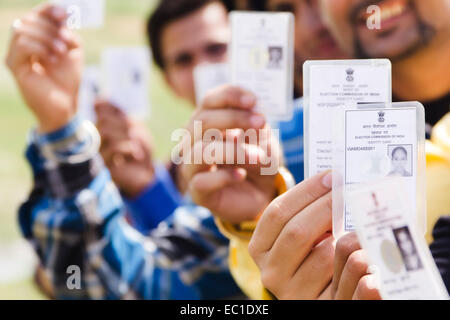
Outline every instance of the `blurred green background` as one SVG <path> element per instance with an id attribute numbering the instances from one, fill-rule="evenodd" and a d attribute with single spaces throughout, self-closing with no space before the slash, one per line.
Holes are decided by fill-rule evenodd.
<path id="1" fill-rule="evenodd" d="M 23 157 L 28 130 L 35 124 L 33 117 L 27 110 L 16 88 L 14 81 L 3 63 L 9 41 L 10 27 L 14 19 L 22 16 L 28 11 L 43 1 L 31 0 L 1 0 L 0 5 L 0 177 L 0 299 L 44 299 L 32 280 L 34 268 L 33 252 L 21 237 L 17 222 L 17 208 L 26 197 L 31 188 L 31 177 L 29 168 Z M 86 55 L 86 64 L 97 63 L 102 49 L 107 46 L 147 45 L 145 34 L 145 21 L 155 4 L 156 0 L 106 0 L 107 5 L 106 10 L 105 24 L 103 28 L 96 30 L 82 31 Z M 160 72 L 153 68 L 150 92 L 152 109 L 150 118 L 147 123 L 153 135 L 157 158 L 163 160 L 168 158 L 173 143 L 170 139 L 171 132 L 176 128 L 183 126 L 190 114 L 190 106 L 180 101 L 172 95 L 163 81 Z"/>

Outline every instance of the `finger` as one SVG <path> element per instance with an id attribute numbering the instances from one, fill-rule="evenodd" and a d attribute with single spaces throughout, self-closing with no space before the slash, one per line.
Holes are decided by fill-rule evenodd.
<path id="1" fill-rule="evenodd" d="M 51 20 L 42 15 L 37 14 L 36 12 L 33 12 L 21 19 L 22 24 L 35 27 L 38 28 L 49 35 L 53 37 L 57 37 L 61 28 L 58 24 L 56 24 Z"/>
<path id="2" fill-rule="evenodd" d="M 225 141 L 216 140 L 214 141 L 199 141 L 183 155 L 183 161 L 186 166 L 187 177 L 191 177 L 199 171 L 204 171 L 205 167 L 212 166 L 217 166 L 220 168 L 225 168 L 240 167 L 250 171 L 253 176 L 257 177 L 261 175 L 262 169 L 272 165 L 276 169 L 279 165 L 277 157 L 269 157 L 267 151 L 263 150 L 259 146 L 242 143 L 236 143 Z"/>
<path id="3" fill-rule="evenodd" d="M 357 250 L 352 253 L 349 257 L 340 277 L 339 284 L 335 296 L 335 300 L 351 300 L 356 291 L 356 289 L 361 278 L 365 276 L 368 272 L 368 266 L 367 259 L 363 250 Z"/>
<path id="4" fill-rule="evenodd" d="M 195 175 L 191 181 L 189 187 L 190 193 L 195 203 L 203 203 L 203 199 L 208 197 L 210 194 L 215 192 L 231 184 L 239 182 L 244 180 L 246 176 L 245 170 L 237 168 L 235 169 L 220 169 L 212 171 L 202 172 Z"/>
<path id="5" fill-rule="evenodd" d="M 50 61 L 52 56 L 51 52 L 48 47 L 47 47 L 40 42 L 26 36 L 20 36 L 15 42 L 11 48 L 10 53 L 7 59 L 7 63 L 9 67 L 13 70 L 18 66 L 22 65 L 23 62 L 27 62 L 33 57 L 38 59 L 39 61 L 48 62 Z"/>
<path id="6" fill-rule="evenodd" d="M 130 121 L 127 116 L 120 112 L 117 112 L 113 109 L 96 109 L 98 110 L 102 110 L 97 112 L 97 128 L 101 131 L 113 130 L 117 131 L 122 134 L 127 134 L 130 129 Z"/>
<path id="7" fill-rule="evenodd" d="M 310 253 L 314 245 L 318 239 L 331 230 L 332 226 L 332 218 L 331 201 L 332 203 L 331 191 L 307 207 L 299 214 L 293 217 L 286 225 L 283 229 L 270 250 L 267 258 L 269 262 L 275 264 L 281 261 L 286 261 L 286 257 L 290 257 L 289 262 L 280 265 L 279 271 L 291 277 Z"/>
<path id="8" fill-rule="evenodd" d="M 340 279 L 345 266 L 350 255 L 354 252 L 361 249 L 359 241 L 355 232 L 354 232 L 343 235 L 338 241 L 337 240 L 335 259 L 334 273 L 333 278 L 332 291 L 333 297 L 336 293 L 340 283 Z"/>
<path id="9" fill-rule="evenodd" d="M 229 129 L 234 129 L 236 128 L 244 130 L 251 129 L 260 129 L 264 127 L 266 123 L 264 116 L 247 110 L 225 109 L 215 109 L 213 110 L 199 110 L 193 117 L 194 120 L 189 125 L 188 129 L 193 135 L 196 125 L 197 127 L 200 122 L 202 130 L 202 134 L 206 131 L 212 129 L 224 130 Z"/>
<path id="10" fill-rule="evenodd" d="M 250 109 L 254 107 L 256 103 L 256 99 L 255 95 L 250 92 L 238 87 L 230 85 L 223 85 L 212 90 L 208 93 L 204 99 L 202 104 L 201 109 L 216 109 L 229 108 Z"/>
<path id="11" fill-rule="evenodd" d="M 183 174 L 187 181 L 190 181 L 197 173 L 205 171 L 210 170 L 211 166 L 218 164 L 222 164 L 227 163 L 225 158 L 226 156 L 226 144 L 219 140 L 210 142 L 198 141 L 192 146 L 188 145 L 187 150 L 182 150 Z M 234 146 L 229 146 L 230 150 Z M 233 161 L 228 163 L 234 163 Z"/>
<path id="12" fill-rule="evenodd" d="M 130 128 L 130 124 L 129 119 L 125 116 L 118 114 L 104 113 L 102 114 L 98 114 L 97 119 L 97 127 L 99 131 L 116 131 L 121 134 L 129 135 Z"/>
<path id="13" fill-rule="evenodd" d="M 39 16 L 40 17 L 54 24 L 58 27 L 58 36 L 67 43 L 69 49 L 73 49 L 81 47 L 81 40 L 80 36 L 73 32 L 69 30 L 66 26 L 66 19 L 69 18 L 65 8 L 55 5 L 44 5 L 40 8 L 38 7 L 36 11 Z"/>
<path id="14" fill-rule="evenodd" d="M 331 281 L 333 273 L 333 267 L 335 247 L 333 237 L 331 235 L 314 248 L 299 268 L 292 279 L 292 283 L 298 285 L 299 292 L 297 298 L 301 300 L 305 300 L 317 299 L 329 285 Z"/>
<path id="15" fill-rule="evenodd" d="M 41 43 L 47 47 L 51 51 L 60 55 L 64 54 L 68 51 L 68 47 L 66 43 L 60 39 L 51 35 L 45 31 L 34 25 L 30 24 L 23 24 L 16 29 L 16 34 L 20 36 L 26 36 L 36 41 Z"/>
<path id="16" fill-rule="evenodd" d="M 97 113 L 108 112 L 120 113 L 121 114 L 123 113 L 119 108 L 112 103 L 107 100 L 102 98 L 98 98 L 95 102 L 94 108 Z"/>
<path id="17" fill-rule="evenodd" d="M 105 115 L 112 115 L 116 117 L 123 116 L 121 117 L 126 118 L 126 115 L 117 107 L 111 103 L 106 100 L 100 99 L 99 99 L 95 102 L 95 106 L 94 106 L 97 117 L 101 117 Z"/>
<path id="18" fill-rule="evenodd" d="M 375 276 L 371 274 L 369 274 L 362 277 L 359 282 L 356 290 L 354 295 L 352 299 L 355 300 L 381 300 L 382 298 L 379 291 L 377 287 L 377 284 Z"/>
<path id="19" fill-rule="evenodd" d="M 283 154 L 278 139 L 272 134 L 272 130 L 268 125 L 263 129 L 258 130 L 256 138 L 252 138 L 252 134 L 247 134 L 235 140 L 245 147 L 246 152 L 248 155 L 249 159 L 254 159 L 254 162 L 249 162 L 248 165 L 244 166 L 248 172 L 248 176 L 258 179 L 262 176 L 275 176 L 278 172 L 278 170 L 283 160 Z"/>
<path id="20" fill-rule="evenodd" d="M 136 148 L 137 146 L 133 143 L 129 141 L 124 141 L 119 143 L 116 143 L 107 148 L 100 148 L 100 152 L 105 162 L 108 167 L 117 165 L 118 164 L 114 161 L 119 154 L 124 160 L 132 160 L 136 152 Z"/>
<path id="21" fill-rule="evenodd" d="M 53 38 L 58 38 L 63 41 L 71 48 L 77 46 L 79 43 L 79 38 L 75 33 L 71 31 L 65 26 L 55 22 L 55 21 L 44 14 L 40 14 L 35 12 L 33 12 L 21 19 L 22 24 L 26 25 L 31 26 L 42 31 L 47 34 Z"/>
<path id="22" fill-rule="evenodd" d="M 129 133 L 131 139 L 134 140 L 139 141 L 143 146 L 143 148 L 145 148 L 149 150 L 149 154 L 150 152 L 151 154 L 152 144 L 153 146 L 152 137 L 149 131 L 146 126 L 142 123 L 134 121 L 133 123 L 132 121 L 132 126 Z"/>
<path id="23" fill-rule="evenodd" d="M 55 23 L 61 25 L 65 22 L 66 17 L 67 19 L 67 14 L 66 10 L 62 7 L 57 5 L 46 3 L 45 3 L 36 7 L 34 10 L 37 14 L 52 20 Z"/>
<path id="24" fill-rule="evenodd" d="M 115 130 L 114 128 L 106 127 L 98 127 L 99 135 L 100 133 L 101 140 L 104 145 L 104 146 L 108 146 L 112 144 L 121 142 L 126 141 L 134 141 L 125 131 Z"/>
<path id="25" fill-rule="evenodd" d="M 152 150 L 148 140 L 144 140 L 140 137 L 139 137 L 134 140 L 136 144 L 136 151 L 134 155 L 136 161 L 146 161 L 150 163 L 151 163 L 152 155 Z"/>
<path id="26" fill-rule="evenodd" d="M 53 38 L 57 38 L 65 43 L 69 49 L 77 47 L 81 44 L 78 36 L 74 32 L 70 31 L 67 27 L 59 25 L 50 19 L 42 15 L 37 15 L 33 13 L 24 18 L 22 21 L 24 24 L 40 30 Z"/>
<path id="27" fill-rule="evenodd" d="M 331 282 L 326 288 L 319 296 L 317 299 L 318 300 L 331 300 Z"/>
<path id="28" fill-rule="evenodd" d="M 265 211 L 262 216 L 257 226 L 250 244 L 250 248 L 253 249 L 253 253 L 256 255 L 269 251 L 280 234 L 285 225 L 296 215 L 313 202 L 328 193 L 331 189 L 331 172 L 325 172 L 306 180 L 273 201 Z"/>

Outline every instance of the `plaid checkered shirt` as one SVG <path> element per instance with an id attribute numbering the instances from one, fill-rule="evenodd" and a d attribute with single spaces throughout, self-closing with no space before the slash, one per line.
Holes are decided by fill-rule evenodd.
<path id="1" fill-rule="evenodd" d="M 94 126 L 90 123 L 75 119 L 62 129 L 47 135 L 40 135 L 34 130 L 30 135 L 26 156 L 32 168 L 34 180 L 34 187 L 28 199 L 19 209 L 19 223 L 24 236 L 31 242 L 52 282 L 56 298 L 61 299 L 217 299 L 234 298 L 241 295 L 229 272 L 227 264 L 228 252 L 228 241 L 218 230 L 209 211 L 186 200 L 170 217 L 145 236 L 133 229 L 124 219 L 124 207 L 122 199 L 98 153 L 100 139 Z M 81 287 L 73 289 L 67 284 L 72 280 L 71 266 L 79 267 Z"/>

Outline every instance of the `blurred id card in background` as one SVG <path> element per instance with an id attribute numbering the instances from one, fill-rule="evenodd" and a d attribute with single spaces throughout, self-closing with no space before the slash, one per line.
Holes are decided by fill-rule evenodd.
<path id="1" fill-rule="evenodd" d="M 96 99 L 97 99 L 101 91 L 101 76 L 100 67 L 93 65 L 84 68 L 78 96 L 78 113 L 81 118 L 95 122 L 96 120 L 96 115 L 94 107 Z"/>
<path id="2" fill-rule="evenodd" d="M 401 178 L 395 177 L 361 186 L 356 190 L 349 193 L 349 197 L 359 240 L 363 249 L 367 252 L 371 269 L 378 281 L 379 290 L 383 299 L 390 300 L 440 300 L 449 298 L 447 291 L 424 238 L 418 231 L 409 213 L 411 209 L 409 197 L 402 191 L 403 185 Z"/>
<path id="3" fill-rule="evenodd" d="M 232 36 L 231 51 L 231 81 L 233 85 L 239 86 L 254 93 L 257 97 L 257 110 L 272 120 L 289 120 L 293 113 L 294 57 L 294 19 L 292 13 L 265 13 L 243 12 L 236 11 L 231 13 Z"/>
<path id="4" fill-rule="evenodd" d="M 116 47 L 106 49 L 102 55 L 102 65 L 105 89 L 105 94 L 111 102 L 128 115 L 136 117 L 147 117 L 149 114 L 149 96 L 148 92 L 150 79 L 150 53 L 147 47 Z"/>
<path id="5" fill-rule="evenodd" d="M 398 177 L 403 183 L 401 191 L 411 203 L 411 209 L 409 213 L 423 235 L 426 229 L 425 182 L 425 154 L 424 150 L 425 128 L 424 108 L 419 102 L 402 102 L 402 103 L 349 105 L 335 109 L 334 115 L 333 133 L 334 139 L 333 160 L 333 233 L 336 238 L 346 232 L 354 230 L 353 214 L 350 209 L 351 205 L 347 196 L 350 189 L 356 188 L 361 184 L 367 183 L 388 177 Z"/>
<path id="6" fill-rule="evenodd" d="M 194 77 L 196 97 L 197 106 L 200 106 L 203 100 L 209 91 L 222 85 L 226 84 L 230 82 L 229 67 L 228 63 L 218 63 L 212 64 L 202 64 L 198 66 L 194 69 Z"/>
<path id="7" fill-rule="evenodd" d="M 99 28 L 103 26 L 104 20 L 105 0 L 54 0 L 50 3 L 64 7 L 66 10 L 68 15 L 67 22 L 67 27 L 70 29 L 95 28 Z"/>
<path id="8" fill-rule="evenodd" d="M 340 60 L 318 61 L 307 61 L 304 65 L 304 101 L 305 179 L 332 168 L 332 137 L 333 109 L 351 102 L 359 103 L 392 102 L 391 69 L 391 64 L 389 60 L 383 59 L 375 59 L 373 60 Z"/>

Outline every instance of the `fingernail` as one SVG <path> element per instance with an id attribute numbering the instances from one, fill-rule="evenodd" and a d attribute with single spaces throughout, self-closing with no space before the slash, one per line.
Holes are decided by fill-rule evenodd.
<path id="1" fill-rule="evenodd" d="M 379 288 L 377 280 L 375 275 L 369 275 L 367 278 L 366 284 L 368 289 L 374 290 L 378 290 Z"/>
<path id="2" fill-rule="evenodd" d="M 67 29 L 63 28 L 61 30 L 60 28 L 59 35 L 63 40 L 67 42 L 71 41 L 71 37 L 70 33 Z"/>
<path id="3" fill-rule="evenodd" d="M 332 172 L 329 172 L 329 173 L 325 175 L 322 179 L 322 183 L 326 188 L 331 189 L 332 187 Z"/>
<path id="4" fill-rule="evenodd" d="M 251 94 L 246 94 L 241 97 L 241 103 L 245 106 L 251 107 L 255 104 L 256 100 L 256 98 Z"/>
<path id="5" fill-rule="evenodd" d="M 144 157 L 144 152 L 137 143 L 134 143 L 134 150 L 133 154 L 136 160 L 143 160 L 145 156 Z"/>
<path id="6" fill-rule="evenodd" d="M 254 128 L 258 128 L 262 127 L 265 123 L 265 118 L 263 116 L 255 114 L 250 117 L 250 123 Z"/>
<path id="7" fill-rule="evenodd" d="M 234 180 L 239 181 L 243 180 L 246 176 L 246 170 L 241 168 L 237 168 L 239 169 L 233 170 L 232 175 L 234 179 Z"/>
<path id="8" fill-rule="evenodd" d="M 55 6 L 52 10 L 52 15 L 56 18 L 63 18 L 65 16 L 66 12 L 64 8 L 57 6 Z"/>
<path id="9" fill-rule="evenodd" d="M 257 164 L 259 161 L 264 155 L 263 156 L 263 151 L 256 145 L 251 145 L 251 144 L 246 146 L 247 150 L 248 158 L 248 163 L 251 164 Z"/>
<path id="10" fill-rule="evenodd" d="M 53 45 L 56 50 L 61 53 L 65 53 L 67 50 L 67 45 L 63 42 L 60 40 L 56 39 L 53 41 Z"/>

